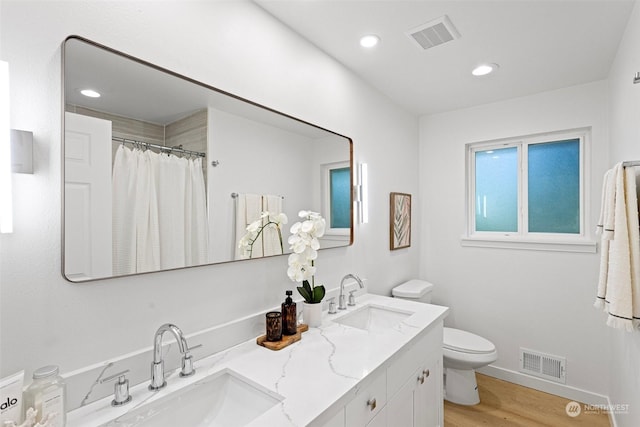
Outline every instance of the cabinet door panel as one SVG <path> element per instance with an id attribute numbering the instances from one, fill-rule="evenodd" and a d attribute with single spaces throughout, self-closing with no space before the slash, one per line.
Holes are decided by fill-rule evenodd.
<path id="1" fill-rule="evenodd" d="M 414 393 L 418 384 L 417 377 L 418 371 L 415 371 L 400 389 L 389 401 L 387 405 L 388 417 L 387 427 L 414 427 L 414 418 L 415 404 Z"/>
<path id="2" fill-rule="evenodd" d="M 441 325 L 438 325 L 427 333 L 419 338 L 413 345 L 397 358 L 387 371 L 388 375 L 388 385 L 387 394 L 390 396 L 394 395 L 418 367 L 422 366 L 427 358 L 437 358 L 442 352 L 442 340 L 443 334 Z"/>
<path id="3" fill-rule="evenodd" d="M 415 427 L 440 427 L 442 422 L 442 413 L 443 409 L 442 398 L 442 373 L 441 360 L 438 359 L 429 364 L 425 364 L 423 368 L 418 372 L 418 376 L 425 375 L 424 383 L 419 381 L 414 392 L 415 422 Z"/>

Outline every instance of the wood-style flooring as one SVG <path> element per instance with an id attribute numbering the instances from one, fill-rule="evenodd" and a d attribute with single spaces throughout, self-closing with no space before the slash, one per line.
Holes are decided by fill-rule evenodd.
<path id="1" fill-rule="evenodd" d="M 610 427 L 608 414 L 604 412 L 596 414 L 594 410 L 585 411 L 585 406 L 581 404 L 581 413 L 575 417 L 568 416 L 565 409 L 570 400 L 504 381 L 477 373 L 477 380 L 481 402 L 477 405 L 471 406 L 458 405 L 445 401 L 444 410 L 444 427 L 473 427 L 478 426 L 501 427 L 522 427 L 545 426 L 554 427 L 573 426 L 596 427 Z"/>

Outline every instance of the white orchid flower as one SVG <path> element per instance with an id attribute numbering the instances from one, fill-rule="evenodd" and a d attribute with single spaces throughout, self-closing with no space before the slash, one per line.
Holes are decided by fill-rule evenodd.
<path id="1" fill-rule="evenodd" d="M 283 254 L 281 224 L 286 224 L 288 220 L 287 216 L 283 213 L 277 214 L 270 213 L 269 211 L 263 211 L 261 214 L 259 219 L 249 224 L 246 228 L 247 232 L 238 242 L 238 248 L 241 252 L 241 255 L 246 257 L 251 258 L 253 250 L 253 246 L 256 241 L 265 228 L 269 226 L 275 226 L 279 239 L 281 250 Z"/>
<path id="2" fill-rule="evenodd" d="M 306 233 L 310 233 L 314 228 L 314 224 L 312 221 L 308 220 L 302 222 L 301 229 L 302 232 Z"/>
<path id="3" fill-rule="evenodd" d="M 291 233 L 295 235 L 298 234 L 302 226 L 303 225 L 299 222 L 297 222 L 293 224 L 290 230 Z"/>
<path id="4" fill-rule="evenodd" d="M 312 249 L 317 251 L 320 247 L 320 244 L 318 239 L 317 238 L 313 238 L 308 246 Z"/>
<path id="5" fill-rule="evenodd" d="M 302 220 L 293 224 L 290 229 L 291 233 L 287 240 L 290 246 L 291 253 L 288 259 L 288 265 L 287 274 L 290 279 L 295 282 L 299 282 L 310 281 L 312 289 L 320 288 L 324 296 L 324 286 L 320 285 L 316 286 L 313 279 L 316 272 L 315 261 L 318 256 L 318 249 L 320 249 L 319 237 L 324 235 L 326 224 L 324 219 L 319 213 L 307 210 L 301 210 L 298 214 Z M 308 290 L 305 294 L 301 290 L 301 293 L 307 302 L 319 303 L 318 299 L 314 301 L 309 300 Z"/>
<path id="6" fill-rule="evenodd" d="M 316 232 L 315 233 L 316 237 L 321 237 L 324 235 L 325 231 L 326 223 L 324 219 L 325 218 L 320 218 L 320 219 L 316 221 L 315 228 Z"/>
<path id="7" fill-rule="evenodd" d="M 301 269 L 297 269 L 293 267 L 289 267 L 287 271 L 288 276 L 292 281 L 299 282 L 305 279 L 303 277 L 303 272 Z"/>
<path id="8" fill-rule="evenodd" d="M 261 220 L 257 220 L 249 224 L 246 228 L 247 231 L 251 233 L 257 232 L 261 225 Z"/>
<path id="9" fill-rule="evenodd" d="M 299 254 L 304 253 L 307 247 L 306 243 L 302 240 L 299 240 L 293 244 L 291 248 L 295 254 L 296 253 Z"/>
<path id="10" fill-rule="evenodd" d="M 304 250 L 300 255 L 301 256 L 309 263 L 310 263 L 316 259 L 317 259 L 317 250 L 314 249 L 309 246 L 306 246 Z"/>

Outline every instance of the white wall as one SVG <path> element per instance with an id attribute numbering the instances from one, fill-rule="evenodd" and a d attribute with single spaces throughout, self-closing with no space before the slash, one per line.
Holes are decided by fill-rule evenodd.
<path id="1" fill-rule="evenodd" d="M 310 209 L 312 198 L 312 161 L 313 139 L 269 125 L 215 109 L 209 109 L 209 159 L 220 161 L 220 166 L 209 169 L 208 180 L 209 205 L 210 259 L 215 262 L 235 260 L 236 243 L 243 235 L 235 236 L 234 242 L 235 218 L 235 200 L 230 197 L 231 193 L 245 193 L 283 196 L 283 212 L 288 216 L 291 224 L 297 220 L 297 214 L 300 209 Z M 283 235 L 286 244 L 290 224 L 284 226 Z M 345 142 L 343 149 L 348 153 L 348 147 Z"/>
<path id="2" fill-rule="evenodd" d="M 632 84 L 633 77 L 640 69 L 640 3 L 636 2 L 633 12 L 629 19 L 628 24 L 609 75 L 610 158 L 610 165 L 627 160 L 640 160 L 640 84 Z M 613 404 L 629 404 L 629 414 L 615 414 L 618 427 L 634 427 L 640 425 L 640 332 L 628 333 L 615 330 L 610 330 L 610 357 L 608 364 L 611 368 L 609 397 Z"/>
<path id="3" fill-rule="evenodd" d="M 421 218 L 426 227 L 421 237 L 421 276 L 435 284 L 434 301 L 449 306 L 453 309 L 446 323 L 480 334 L 495 343 L 500 358 L 494 365 L 503 370 L 518 371 L 519 346 L 567 358 L 567 385 L 594 393 L 607 395 L 609 374 L 606 354 L 607 332 L 602 315 L 592 307 L 596 290 L 599 261 L 598 254 L 570 253 L 462 247 L 459 240 L 465 231 L 465 143 L 588 126 L 592 126 L 590 200 L 586 214 L 591 221 L 587 231 L 594 230 L 598 211 L 602 176 L 608 166 L 607 92 L 605 81 L 589 84 L 462 110 L 423 117 L 420 122 L 420 146 Z"/>
<path id="4" fill-rule="evenodd" d="M 370 223 L 356 228 L 355 246 L 324 251 L 319 255 L 317 281 L 333 288 L 347 271 L 363 275 L 374 292 L 388 294 L 392 285 L 418 274 L 418 238 L 409 250 L 388 252 L 388 195 L 391 190 L 418 194 L 418 126 L 416 118 L 398 109 L 340 65 L 299 38 L 250 2 L 40 2 L 4 1 L 0 3 L 1 59 L 9 62 L 11 71 L 11 127 L 34 131 L 34 175 L 14 175 L 15 233 L 0 236 L 0 334 L 0 377 L 24 368 L 29 376 L 36 367 L 51 363 L 59 364 L 64 372 L 151 345 L 153 332 L 162 322 L 173 321 L 187 333 L 279 305 L 286 289 L 293 287 L 286 275 L 286 257 L 234 263 L 81 284 L 70 284 L 61 277 L 61 107 L 60 44 L 67 35 L 77 34 L 352 138 L 354 142 L 355 160 L 369 163 L 371 191 Z M 420 231 L 415 223 L 414 236 Z"/>

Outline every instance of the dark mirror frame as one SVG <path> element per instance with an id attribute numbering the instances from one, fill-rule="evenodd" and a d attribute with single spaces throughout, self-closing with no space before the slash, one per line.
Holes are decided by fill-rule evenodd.
<path id="1" fill-rule="evenodd" d="M 172 71 L 88 39 L 77 35 L 70 35 L 63 41 L 61 50 L 62 54 L 61 93 L 61 113 L 62 127 L 61 136 L 62 140 L 61 155 L 61 186 L 62 202 L 61 207 L 62 213 L 61 217 L 62 263 L 61 267 L 62 275 L 65 279 L 73 283 L 80 283 L 145 274 L 196 267 L 207 265 L 223 264 L 231 262 L 244 261 L 250 261 L 262 258 L 222 261 L 175 268 L 169 268 L 130 274 L 99 277 L 83 280 L 73 280 L 68 278 L 65 269 L 65 250 L 66 246 L 65 221 L 65 153 L 67 148 L 65 138 L 65 118 L 66 106 L 65 77 L 66 43 L 74 39 L 96 48 L 134 62 L 141 65 L 195 85 L 208 90 L 274 114 L 283 119 L 293 120 L 298 124 L 309 126 L 345 139 L 349 146 L 350 186 L 350 235 L 347 243 L 336 247 L 348 247 L 354 243 L 354 196 L 353 191 L 354 183 L 353 140 L 348 137 L 252 101 Z M 297 221 L 297 218 L 289 218 L 290 224 Z M 333 249 L 334 247 L 327 247 L 320 250 Z M 282 255 L 273 255 L 268 257 L 289 255 L 286 253 Z"/>

